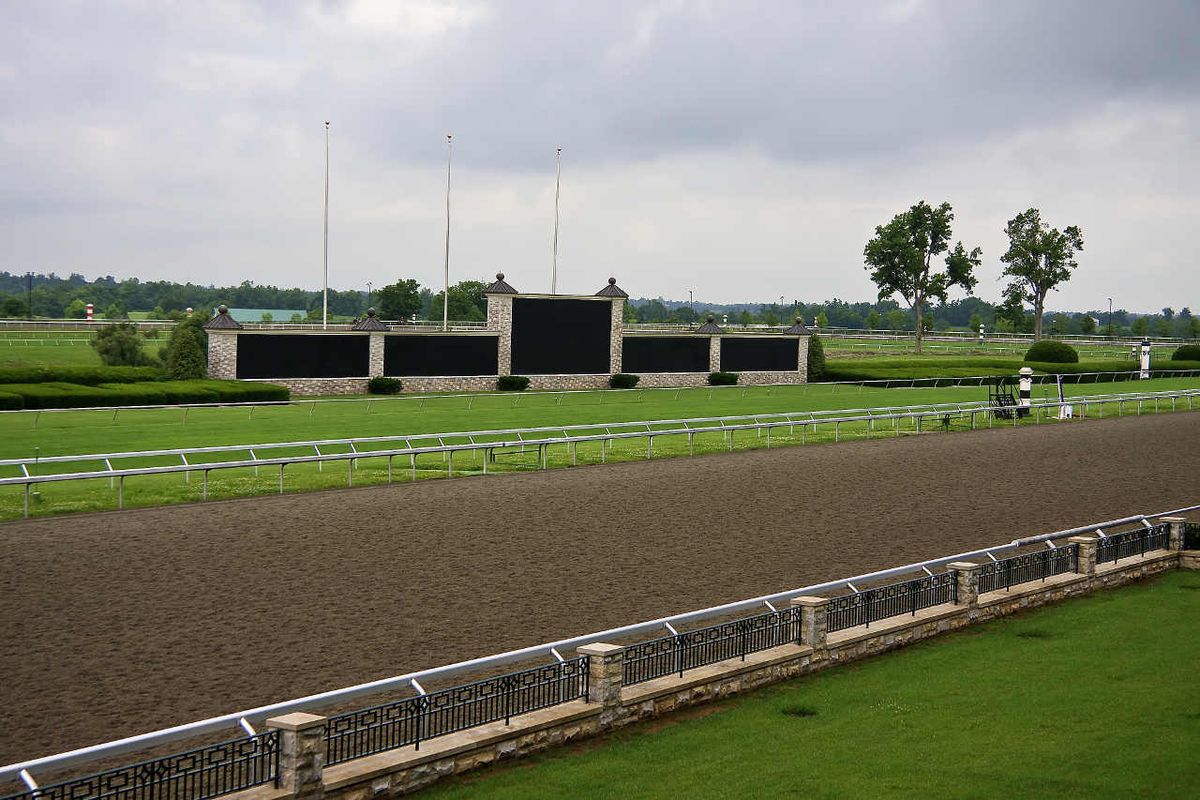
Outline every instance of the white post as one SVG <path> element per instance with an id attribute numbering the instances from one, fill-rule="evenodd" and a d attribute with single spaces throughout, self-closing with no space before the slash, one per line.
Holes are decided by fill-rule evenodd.
<path id="1" fill-rule="evenodd" d="M 325 169 L 324 192 L 323 237 L 323 298 L 322 325 L 323 329 L 327 329 L 328 303 L 328 217 L 329 195 L 329 134 L 330 122 L 325 120 Z"/>
<path id="2" fill-rule="evenodd" d="M 452 135 L 447 133 L 447 180 L 446 203 L 446 228 L 444 270 L 443 320 L 443 331 L 448 331 L 448 305 L 449 271 L 450 222 L 451 159 L 452 155 Z"/>
<path id="3" fill-rule="evenodd" d="M 982 344 L 984 343 L 984 325 L 982 322 L 979 326 L 978 334 L 979 336 L 979 343 Z"/>
<path id="4" fill-rule="evenodd" d="M 1151 350 L 1151 346 L 1148 338 L 1144 338 L 1141 344 L 1140 355 L 1140 379 L 1150 379 Z"/>
<path id="5" fill-rule="evenodd" d="M 1018 416 L 1025 417 L 1030 413 L 1031 403 L 1032 378 L 1033 372 L 1031 368 L 1026 367 L 1022 367 L 1019 371 L 1019 387 Z"/>
<path id="6" fill-rule="evenodd" d="M 559 207 L 561 176 L 561 154 L 562 148 L 558 147 L 556 153 L 556 184 L 553 244 L 552 269 L 551 294 L 556 294 L 556 277 L 559 222 Z"/>

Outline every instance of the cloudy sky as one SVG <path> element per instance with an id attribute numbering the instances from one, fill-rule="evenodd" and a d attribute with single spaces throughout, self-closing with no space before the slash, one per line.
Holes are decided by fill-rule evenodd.
<path id="1" fill-rule="evenodd" d="M 321 286 L 324 119 L 331 127 L 330 285 L 340 288 L 378 286 L 406 276 L 438 286 L 443 260 L 446 133 L 454 133 L 451 281 L 503 272 L 522 291 L 547 291 L 550 276 L 555 146 L 563 147 L 559 290 L 592 293 L 612 274 L 635 296 L 747 301 L 873 298 L 861 252 L 874 227 L 919 199 L 952 202 L 956 236 L 985 250 L 979 296 L 998 299 L 1004 222 L 1032 205 L 1054 226 L 1080 225 L 1086 239 L 1079 272 L 1050 306 L 1083 309 L 1115 304 L 1139 311 L 1200 304 L 1193 230 L 1200 216 L 1200 2 L 747 2 L 233 2 L 69 2 L 0 0 L 0 268 L 231 283 Z"/>

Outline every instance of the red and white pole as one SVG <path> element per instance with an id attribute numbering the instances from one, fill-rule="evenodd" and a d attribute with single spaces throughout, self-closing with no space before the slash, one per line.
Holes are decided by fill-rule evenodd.
<path id="1" fill-rule="evenodd" d="M 88 323 L 93 322 L 94 314 L 94 307 L 92 303 L 88 303 L 86 306 L 86 319 Z"/>

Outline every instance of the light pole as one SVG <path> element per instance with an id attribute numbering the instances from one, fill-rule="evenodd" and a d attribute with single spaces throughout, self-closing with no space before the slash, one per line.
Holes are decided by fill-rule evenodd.
<path id="1" fill-rule="evenodd" d="M 367 304 L 368 310 L 371 306 L 371 299 L 372 285 L 373 285 L 371 281 L 367 281 L 366 284 L 368 288 L 367 295 Z"/>
<path id="2" fill-rule="evenodd" d="M 694 302 L 693 297 L 693 290 L 689 288 L 689 307 L 691 307 L 692 306 Z"/>
<path id="3" fill-rule="evenodd" d="M 780 296 L 779 301 L 780 322 L 781 326 L 784 325 L 783 308 L 784 308 L 785 296 Z"/>
<path id="4" fill-rule="evenodd" d="M 1111 336 L 1113 332 L 1112 325 L 1112 300 L 1111 296 L 1108 300 L 1109 307 L 1108 310 L 1108 315 L 1106 335 Z"/>
<path id="5" fill-rule="evenodd" d="M 452 135 L 447 133 L 447 179 L 446 202 L 446 226 L 444 272 L 443 317 L 442 331 L 448 331 L 448 304 L 449 270 L 450 222 L 450 199 L 451 177 Z"/>
<path id="6" fill-rule="evenodd" d="M 324 225 L 323 248 L 323 296 L 322 325 L 323 329 L 327 329 L 328 307 L 328 217 L 329 195 L 329 135 L 330 121 L 325 121 L 325 170 L 324 193 Z"/>
<path id="7" fill-rule="evenodd" d="M 558 249 L 559 219 L 559 207 L 561 176 L 561 154 L 562 148 L 558 147 L 556 151 L 556 179 L 555 210 L 553 240 L 552 267 L 551 294 L 556 294 L 557 255 Z"/>

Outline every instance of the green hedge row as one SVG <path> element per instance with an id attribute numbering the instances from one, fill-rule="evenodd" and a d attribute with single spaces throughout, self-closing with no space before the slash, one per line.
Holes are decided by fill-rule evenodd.
<path id="1" fill-rule="evenodd" d="M 288 388 L 271 384 L 198 379 L 196 380 L 129 383 L 104 383 L 94 386 L 61 382 L 6 384 L 0 395 L 0 409 L 40 409 L 179 404 L 188 403 L 228 403 L 284 401 L 289 399 Z"/>
<path id="2" fill-rule="evenodd" d="M 155 367 L 0 367 L 0 384 L 29 384 L 59 382 L 81 385 L 95 386 L 104 383 L 130 383 L 166 380 L 167 376 L 162 369 Z"/>

